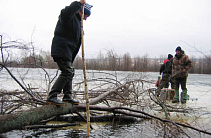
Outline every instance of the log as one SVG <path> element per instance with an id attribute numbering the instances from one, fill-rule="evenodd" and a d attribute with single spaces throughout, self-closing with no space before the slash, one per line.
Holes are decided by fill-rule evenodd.
<path id="1" fill-rule="evenodd" d="M 24 111 L 20 113 L 11 114 L 3 115 L 0 116 L 0 133 L 4 133 L 15 129 L 23 129 L 25 126 L 38 124 L 40 122 L 43 120 L 46 120 L 54 116 L 57 116 L 72 113 L 77 113 L 78 111 L 82 111 L 86 112 L 86 105 L 80 105 L 72 106 L 72 105 L 67 103 L 65 106 L 46 105 L 41 107 L 36 108 L 26 111 Z M 90 110 L 108 111 L 109 112 L 123 114 L 130 116 L 132 116 L 142 118 L 147 118 L 146 116 L 129 113 L 124 112 L 116 110 L 117 109 L 121 109 L 127 110 L 127 108 L 111 107 L 91 106 L 90 105 Z M 140 113 L 143 113 L 136 110 L 130 110 Z"/>
<path id="2" fill-rule="evenodd" d="M 82 105 L 72 106 L 71 104 L 67 104 L 64 106 L 47 105 L 33 109 L 32 110 L 24 111 L 20 113 L 13 114 L 3 115 L 0 116 L 0 133 L 4 133 L 15 129 L 23 129 L 25 126 L 30 125 L 34 125 L 42 121 L 43 120 L 45 120 L 54 116 L 62 115 L 76 112 L 81 111 L 86 111 L 86 105 Z M 148 119 L 153 118 L 161 121 L 165 123 L 170 123 L 178 125 L 195 130 L 196 131 L 206 134 L 211 135 L 211 132 L 210 132 L 193 127 L 188 125 L 173 121 L 160 118 L 149 114 L 145 112 L 128 108 L 124 107 L 110 107 L 94 106 L 90 106 L 90 110 L 106 111 L 114 113 L 124 114 L 128 116 L 133 116 L 135 117 Z M 131 111 L 129 112 L 124 112 L 120 110 L 124 110 Z M 132 112 L 139 113 L 137 114 L 130 113 Z"/>
<path id="3" fill-rule="evenodd" d="M 54 116 L 62 115 L 66 114 L 71 113 L 74 108 L 73 107 L 71 104 L 65 104 L 67 105 L 63 106 L 47 105 L 43 106 L 19 113 L 2 115 L 0 117 L 0 133 L 4 133 L 15 129 L 23 129 L 24 127 L 24 126 L 37 124 L 43 120 L 49 119 L 50 118 Z"/>
<path id="4" fill-rule="evenodd" d="M 27 126 L 24 128 L 29 129 L 33 129 L 46 128 L 59 128 L 71 126 L 81 125 L 77 123 L 66 123 L 68 124 L 56 125 L 39 125 Z"/>

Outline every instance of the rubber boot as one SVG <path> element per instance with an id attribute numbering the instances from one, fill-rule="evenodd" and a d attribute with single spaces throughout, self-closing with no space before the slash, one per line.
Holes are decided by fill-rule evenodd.
<path id="1" fill-rule="evenodd" d="M 47 99 L 47 103 L 51 104 L 60 105 L 64 105 L 65 103 L 61 101 L 58 99 L 57 100 L 57 95 L 61 93 L 62 90 L 65 85 L 65 77 L 61 75 L 60 75 L 52 87 L 48 97 Z"/>
<path id="2" fill-rule="evenodd" d="M 79 101 L 75 100 L 72 98 L 72 94 L 70 93 L 65 93 L 64 97 L 63 98 L 63 102 L 66 102 L 71 103 L 75 105 L 78 105 L 79 103 Z"/>
<path id="3" fill-rule="evenodd" d="M 63 92 L 64 93 L 63 102 L 66 102 L 74 104 L 74 105 L 78 105 L 79 103 L 79 101 L 73 99 L 72 96 L 72 79 L 69 81 L 68 81 L 64 87 Z"/>
<path id="4" fill-rule="evenodd" d="M 47 101 L 48 104 L 60 105 L 64 105 L 66 104 L 58 99 L 57 98 L 57 94 L 52 94 L 48 96 Z"/>
<path id="5" fill-rule="evenodd" d="M 172 100 L 172 103 L 178 103 L 179 101 L 179 89 L 174 89 L 175 95 L 174 96 L 174 100 Z"/>
<path id="6" fill-rule="evenodd" d="M 182 104 L 186 103 L 187 97 L 187 89 L 183 89 L 181 102 Z"/>

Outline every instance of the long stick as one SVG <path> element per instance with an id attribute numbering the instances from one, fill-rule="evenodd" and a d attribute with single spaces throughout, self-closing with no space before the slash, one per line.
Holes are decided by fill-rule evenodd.
<path id="1" fill-rule="evenodd" d="M 1 50 L 2 60 L 3 66 L 5 63 L 3 53 L 2 38 L 2 35 L 0 35 L 1 41 L 0 42 L 1 46 Z"/>
<path id="2" fill-rule="evenodd" d="M 89 103 L 89 99 L 87 85 L 86 69 L 86 67 L 84 55 L 84 41 L 83 37 L 84 35 L 83 26 L 84 10 L 84 6 L 83 4 L 82 10 L 81 25 L 81 37 L 82 49 L 82 53 L 83 69 L 84 76 L 85 92 L 86 104 L 87 120 L 87 138 L 91 137 L 90 136 L 90 118 Z"/>

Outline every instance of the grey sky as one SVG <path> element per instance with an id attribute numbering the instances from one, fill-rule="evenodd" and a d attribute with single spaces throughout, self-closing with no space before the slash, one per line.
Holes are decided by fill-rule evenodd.
<path id="1" fill-rule="evenodd" d="M 166 55 L 169 53 L 175 54 L 175 49 L 179 44 L 189 56 L 194 56 L 198 57 L 202 55 L 186 44 L 184 42 L 194 46 L 206 54 L 210 54 L 211 34 L 211 29 L 210 25 L 211 19 L 211 0 L 131 0 L 121 0 L 123 1 L 115 0 L 87 0 L 87 3 L 93 5 L 91 16 L 84 22 L 85 40 L 85 56 L 89 58 L 91 57 L 95 57 L 100 51 L 104 53 L 108 50 L 114 49 L 119 56 L 129 51 L 132 57 L 138 55 L 142 56 L 146 54 L 150 57 L 158 57 L 161 55 Z M 55 26 L 61 9 L 70 4 L 73 0 L 38 0 L 34 1 L 28 0 L 0 0 L 0 34 L 6 34 L 15 39 L 21 38 L 27 41 L 31 41 L 31 36 L 34 30 L 33 39 L 35 45 L 38 49 L 42 49 L 46 51 L 50 51 L 51 43 Z"/>

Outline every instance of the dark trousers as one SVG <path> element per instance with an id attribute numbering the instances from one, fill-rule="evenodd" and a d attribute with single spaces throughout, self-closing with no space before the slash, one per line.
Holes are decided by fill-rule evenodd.
<path id="1" fill-rule="evenodd" d="M 159 89 L 166 88 L 170 87 L 169 86 L 170 76 L 171 75 L 167 73 L 163 73 L 161 81 L 159 85 Z"/>
<path id="2" fill-rule="evenodd" d="M 69 61 L 65 61 L 61 59 L 56 59 L 56 62 L 61 72 L 59 76 L 56 81 L 52 87 L 50 92 L 49 95 L 60 94 L 62 90 L 63 90 L 64 95 L 65 94 L 71 94 L 72 92 L 72 80 L 74 76 L 74 72 L 75 72 L 73 64 Z"/>
<path id="3" fill-rule="evenodd" d="M 171 89 L 175 89 L 175 79 L 170 77 Z"/>
<path id="4" fill-rule="evenodd" d="M 159 89 L 166 88 L 170 87 L 169 86 L 169 81 L 171 84 L 171 88 L 174 89 L 175 82 L 173 78 L 169 77 L 172 76 L 168 73 L 163 73 L 161 81 L 159 85 Z"/>
<path id="5" fill-rule="evenodd" d="M 179 85 L 181 85 L 181 89 L 183 90 L 186 89 L 184 90 L 188 89 L 186 87 L 187 77 L 183 78 L 176 78 L 175 81 L 175 89 L 179 89 Z"/>

